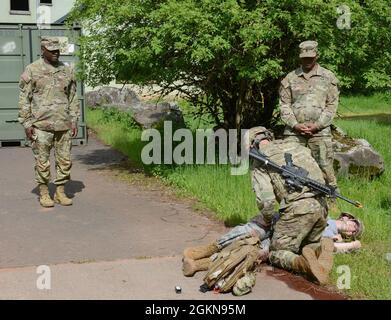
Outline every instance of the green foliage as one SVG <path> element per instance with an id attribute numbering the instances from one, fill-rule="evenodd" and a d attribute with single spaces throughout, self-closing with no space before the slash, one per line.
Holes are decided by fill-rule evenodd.
<path id="1" fill-rule="evenodd" d="M 391 35 L 390 31 L 391 9 L 387 0 L 347 0 L 343 2 L 350 10 L 351 29 L 339 29 L 336 22 L 350 12 L 336 12 L 342 1 L 336 0 L 323 1 L 319 0 L 223 0 L 77 0 L 69 21 L 80 21 L 87 31 L 81 39 L 81 60 L 83 64 L 83 77 L 91 85 L 108 83 L 115 78 L 142 85 L 154 83 L 159 84 L 165 93 L 178 89 L 196 107 L 199 114 L 209 113 L 217 125 L 228 127 L 248 127 L 261 124 L 269 125 L 277 102 L 279 80 L 284 75 L 298 66 L 298 45 L 302 40 L 313 39 L 319 42 L 322 64 L 335 72 L 340 80 L 342 87 L 354 90 L 391 88 Z"/>
<path id="2" fill-rule="evenodd" d="M 127 112 L 123 112 L 115 108 L 103 108 L 102 111 L 102 117 L 100 121 L 103 123 L 114 123 L 117 125 L 119 125 L 124 128 L 138 128 L 139 126 L 135 121 L 131 113 Z"/>
<path id="3" fill-rule="evenodd" d="M 87 109 L 87 113 L 86 116 L 88 125 L 93 127 L 98 133 L 98 137 L 114 148 L 121 151 L 131 159 L 133 165 L 139 168 L 143 168 L 144 166 L 141 159 L 141 151 L 145 144 L 141 140 L 141 130 L 139 126 L 135 125 L 134 121 L 128 113 L 122 112 L 112 108 L 108 108 L 104 109 Z"/>

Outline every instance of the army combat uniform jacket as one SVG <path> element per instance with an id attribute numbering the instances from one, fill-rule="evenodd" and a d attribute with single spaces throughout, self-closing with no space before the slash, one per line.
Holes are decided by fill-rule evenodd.
<path id="1" fill-rule="evenodd" d="M 76 81 L 73 69 L 60 61 L 56 67 L 47 63 L 40 59 L 27 66 L 20 79 L 19 86 L 20 90 L 19 101 L 19 122 L 26 128 L 33 126 L 38 129 L 46 131 L 65 131 L 76 125 L 79 117 L 79 103 L 76 92 Z"/>
<path id="2" fill-rule="evenodd" d="M 280 100 L 281 118 L 286 126 L 284 135 L 294 135 L 298 134 L 293 130 L 294 125 L 309 122 L 315 123 L 321 129 L 313 136 L 331 136 L 330 126 L 335 115 L 338 105 L 339 93 L 337 85 L 338 81 L 333 73 L 317 64 L 311 72 L 305 74 L 301 67 L 291 72 L 282 80 L 280 88 Z"/>
<path id="3" fill-rule="evenodd" d="M 259 162 L 254 161 L 252 171 L 252 185 L 257 198 L 257 204 L 268 225 L 271 221 L 275 212 L 276 201 L 278 202 L 281 211 L 290 206 L 290 204 L 301 199 L 317 197 L 321 196 L 318 192 L 305 187 L 300 191 L 296 191 L 288 190 L 284 178 L 278 173 L 260 166 Z M 296 143 L 283 140 L 275 140 L 259 148 L 270 160 L 281 166 L 286 164 L 284 154 L 290 152 L 294 164 L 306 169 L 309 173 L 308 176 L 312 179 L 324 184 L 325 182 L 322 172 L 318 165 L 311 155 L 311 150 Z"/>

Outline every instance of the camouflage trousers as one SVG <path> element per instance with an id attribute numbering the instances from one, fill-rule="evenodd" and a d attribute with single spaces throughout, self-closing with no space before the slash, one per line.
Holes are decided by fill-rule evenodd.
<path id="1" fill-rule="evenodd" d="M 48 184 L 50 181 L 50 151 L 54 146 L 55 154 L 56 178 L 53 182 L 57 185 L 62 185 L 70 180 L 70 171 L 72 166 L 71 157 L 71 153 L 72 143 L 70 130 L 66 131 L 45 131 L 35 128 L 35 132 L 32 144 L 32 149 L 35 160 L 35 177 L 37 184 Z"/>
<path id="2" fill-rule="evenodd" d="M 243 239 L 250 236 L 257 237 L 259 238 L 261 242 L 260 247 L 264 250 L 269 250 L 270 244 L 270 232 L 267 232 L 256 224 L 251 222 L 241 225 L 237 226 L 221 237 L 217 240 L 217 244 L 220 250 L 226 247 L 234 241 L 237 240 Z"/>
<path id="3" fill-rule="evenodd" d="M 329 136 L 317 136 L 309 138 L 302 136 L 286 136 L 283 140 L 291 141 L 299 143 L 303 146 L 308 147 L 311 151 L 312 157 L 315 159 L 322 171 L 326 182 L 332 186 L 337 187 L 337 180 L 335 176 L 333 165 L 334 155 L 332 144 L 332 138 Z"/>
<path id="4" fill-rule="evenodd" d="M 309 245 L 315 250 L 319 245 L 322 234 L 327 225 L 327 205 L 325 199 L 306 198 L 296 201 L 286 208 L 277 222 L 275 226 L 270 249 L 269 259 L 272 264 L 278 267 L 288 270 L 292 270 L 292 264 L 294 259 L 300 254 L 303 247 Z"/>

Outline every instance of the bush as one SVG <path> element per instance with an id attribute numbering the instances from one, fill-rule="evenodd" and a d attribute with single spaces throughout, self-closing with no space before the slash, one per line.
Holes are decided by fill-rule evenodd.
<path id="1" fill-rule="evenodd" d="M 87 32 L 81 37 L 81 64 L 82 77 L 91 85 L 107 84 L 112 80 L 117 79 L 143 85 L 155 83 L 161 86 L 164 94 L 177 89 L 196 106 L 198 114 L 210 114 L 217 125 L 230 128 L 249 127 L 256 125 L 270 125 L 277 102 L 279 81 L 284 75 L 298 66 L 298 44 L 305 39 L 318 40 L 322 64 L 336 73 L 344 90 L 377 90 L 391 87 L 391 35 L 390 31 L 391 9 L 387 0 L 345 0 L 343 7 L 339 0 L 322 1 L 318 0 L 226 0 L 222 1 L 210 0 L 77 0 L 69 21 L 80 21 Z"/>

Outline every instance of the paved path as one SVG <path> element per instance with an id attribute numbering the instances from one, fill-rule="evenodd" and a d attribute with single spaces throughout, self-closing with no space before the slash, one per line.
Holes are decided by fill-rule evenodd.
<path id="1" fill-rule="evenodd" d="M 142 190 L 116 178 L 102 169 L 125 160 L 123 156 L 91 138 L 87 146 L 73 148 L 74 166 L 72 172 L 73 179 L 66 192 L 74 197 L 74 205 L 70 207 L 41 208 L 38 202 L 37 190 L 33 177 L 33 160 L 30 148 L 10 147 L 0 149 L 0 299 L 191 299 L 233 299 L 232 294 L 216 295 L 211 292 L 203 294 L 197 290 L 202 282 L 202 273 L 192 278 L 184 278 L 181 273 L 181 253 L 186 246 L 204 244 L 214 239 L 226 230 L 223 225 L 193 211 L 188 203 L 167 197 L 158 190 Z M 311 299 L 313 295 L 297 291 L 290 285 L 274 276 L 265 268 L 258 276 L 257 283 L 253 293 L 241 298 L 248 299 Z M 38 265 L 49 265 L 51 272 L 51 290 L 38 290 L 36 284 L 38 278 L 37 269 Z M 183 288 L 182 294 L 175 294 L 174 288 L 177 284 Z"/>

